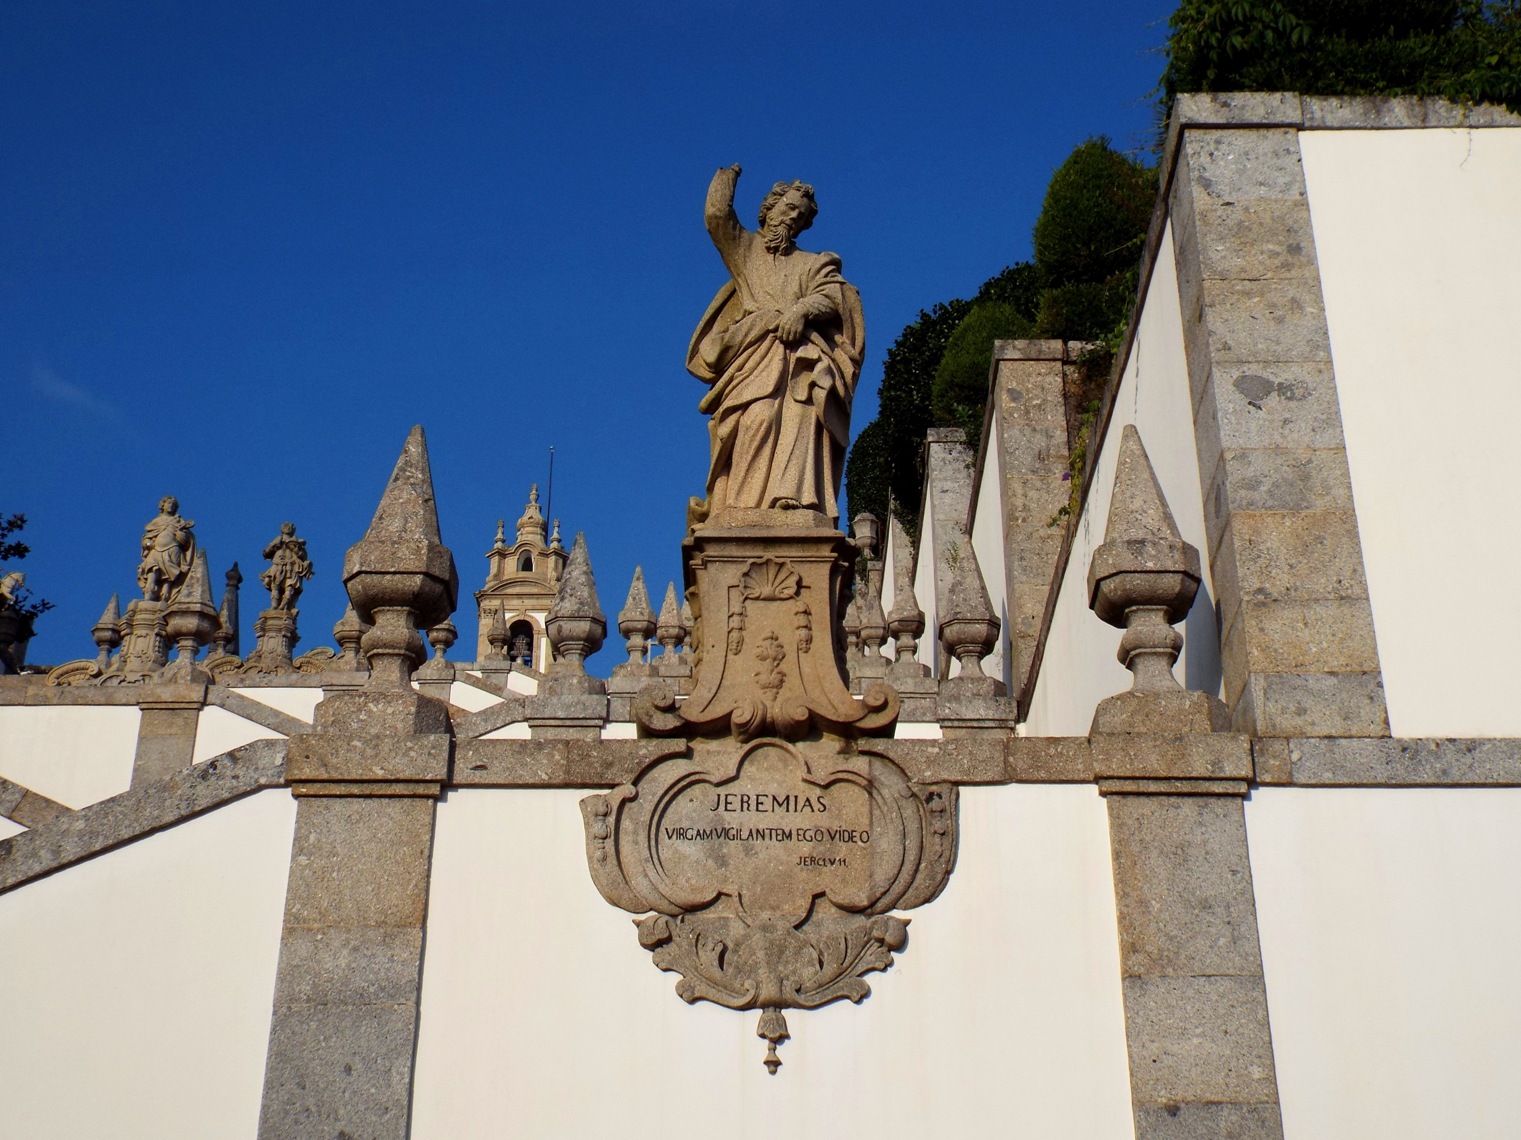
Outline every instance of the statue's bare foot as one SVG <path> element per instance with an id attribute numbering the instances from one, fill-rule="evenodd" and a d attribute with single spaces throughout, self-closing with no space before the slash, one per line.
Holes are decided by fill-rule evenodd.
<path id="1" fill-rule="evenodd" d="M 776 501 L 775 506 L 776 509 L 788 510 L 801 509 L 802 505 L 798 500 L 791 498 L 783 498 Z"/>

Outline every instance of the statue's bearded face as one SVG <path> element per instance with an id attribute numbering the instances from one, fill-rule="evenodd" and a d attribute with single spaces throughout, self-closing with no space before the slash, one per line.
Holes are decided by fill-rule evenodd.
<path id="1" fill-rule="evenodd" d="M 782 248 L 796 239 L 811 218 L 812 208 L 807 195 L 795 188 L 790 190 L 770 207 L 762 231 L 762 236 L 768 249 Z"/>

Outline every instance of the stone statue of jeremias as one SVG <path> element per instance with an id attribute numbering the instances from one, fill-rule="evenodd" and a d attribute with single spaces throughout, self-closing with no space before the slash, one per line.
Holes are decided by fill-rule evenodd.
<path id="1" fill-rule="evenodd" d="M 690 523 L 719 523 L 728 511 L 750 509 L 802 509 L 821 513 L 833 523 L 838 517 L 837 501 L 849 431 L 850 408 L 864 350 L 864 325 L 859 294 L 843 277 L 836 254 L 803 252 L 794 243 L 818 212 L 812 186 L 799 182 L 778 182 L 761 202 L 758 233 L 745 230 L 732 209 L 740 165 L 718 170 L 708 188 L 705 224 L 733 279 L 720 289 L 693 336 L 687 359 L 687 370 L 712 386 L 699 408 L 710 415 L 711 457 L 706 503 L 693 502 Z"/>

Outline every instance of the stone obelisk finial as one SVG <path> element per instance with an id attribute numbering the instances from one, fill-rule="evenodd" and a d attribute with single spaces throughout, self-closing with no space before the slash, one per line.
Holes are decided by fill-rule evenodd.
<path id="1" fill-rule="evenodd" d="M 1125 630 L 1116 656 L 1134 674 L 1131 691 L 1102 701 L 1095 713 L 1093 732 L 1209 731 L 1226 727 L 1226 707 L 1216 698 L 1182 689 L 1172 671 L 1184 641 L 1172 626 L 1187 615 L 1202 579 L 1198 549 L 1182 539 L 1135 426 L 1126 424 L 1122 435 L 1104 543 L 1094 551 L 1088 574 L 1090 606 L 1102 621 Z"/>
<path id="2" fill-rule="evenodd" d="M 98 652 L 96 663 L 102 673 L 110 667 L 111 652 L 122 643 L 121 628 L 121 611 L 119 595 L 113 593 L 100 618 L 92 629 L 92 637 L 97 646 Z"/>
<path id="3" fill-rule="evenodd" d="M 555 658 L 547 670 L 548 675 L 541 691 L 547 694 L 597 694 L 604 690 L 600 680 L 587 676 L 584 664 L 586 658 L 599 650 L 606 636 L 606 620 L 600 606 L 584 534 L 577 533 L 555 600 L 545 619 L 545 632 L 554 650 Z"/>
<path id="4" fill-rule="evenodd" d="M 628 661 L 614 667 L 614 672 L 620 675 L 630 673 L 642 675 L 649 671 L 644 661 L 644 655 L 657 628 L 656 616 L 652 609 L 641 565 L 636 567 L 626 602 L 618 617 L 619 632 L 626 640 Z"/>
<path id="5" fill-rule="evenodd" d="M 457 602 L 458 578 L 452 554 L 441 540 L 425 437 L 419 424 L 410 433 L 365 536 L 346 552 L 343 579 L 357 617 L 373 624 L 360 644 L 370 666 L 369 688 L 407 689 L 412 671 L 422 662 L 425 653 L 418 630 L 437 626 L 451 615 Z"/>
<path id="6" fill-rule="evenodd" d="M 209 681 L 209 675 L 194 662 L 199 647 L 208 643 L 219 624 L 219 613 L 212 600 L 205 550 L 198 550 L 181 587 L 167 607 L 165 622 L 167 635 L 176 642 L 177 658 L 166 667 L 161 675 L 163 680 L 189 683 Z"/>

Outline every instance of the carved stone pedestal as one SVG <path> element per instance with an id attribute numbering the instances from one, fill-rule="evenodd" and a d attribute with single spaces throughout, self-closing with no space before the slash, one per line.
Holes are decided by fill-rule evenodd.
<path id="1" fill-rule="evenodd" d="M 743 521 L 777 524 L 698 528 L 685 544 L 686 573 L 694 619 L 695 674 L 684 702 L 664 679 L 651 680 L 635 699 L 635 714 L 646 734 L 676 736 L 666 757 L 643 771 L 635 782 L 581 801 L 592 877 L 608 902 L 639 915 L 639 940 L 661 969 L 679 973 L 678 996 L 761 1013 L 757 1034 L 769 1043 L 764 1064 L 774 1074 L 781 1064 L 776 1047 L 790 1035 L 783 1010 L 815 1008 L 843 998 L 859 1002 L 870 992 L 862 974 L 887 969 L 906 942 L 907 920 L 889 912 L 921 905 L 941 892 L 956 858 L 955 786 L 914 782 L 865 736 L 890 731 L 900 708 L 896 691 L 880 681 L 867 684 L 862 700 L 852 697 L 845 679 L 844 646 L 835 638 L 856 555 L 856 545 L 804 512 L 752 512 Z"/>
<path id="2" fill-rule="evenodd" d="M 684 544 L 686 575 L 696 621 L 693 641 L 700 654 L 691 695 L 677 708 L 673 691 L 666 685 L 649 686 L 636 704 L 636 714 L 650 733 L 726 731 L 742 741 L 769 734 L 796 740 L 813 730 L 852 734 L 882 730 L 892 724 L 899 708 L 895 692 L 882 683 L 867 685 L 862 701 L 852 698 L 843 676 L 843 650 L 833 635 L 857 551 L 836 529 L 750 526 L 698 529 Z M 749 512 L 786 517 L 793 512 Z"/>
<path id="3" fill-rule="evenodd" d="M 914 784 L 889 758 L 864 751 L 843 753 L 834 742 L 789 743 L 772 737 L 743 745 L 730 741 L 694 741 L 689 753 L 660 761 L 632 784 L 581 801 L 592 877 L 607 901 L 636 914 L 652 913 L 638 922 L 639 940 L 659 968 L 682 975 L 676 991 L 684 1001 L 708 1000 L 735 1010 L 762 1010 L 757 1034 L 769 1042 L 764 1064 L 774 1074 L 781 1063 L 775 1048 L 790 1035 L 782 1010 L 816 1008 L 841 999 L 861 1002 L 871 990 L 861 975 L 889 968 L 906 943 L 906 920 L 888 912 L 926 904 L 942 891 L 956 859 L 956 790 L 952 784 Z"/>
<path id="4" fill-rule="evenodd" d="M 282 673 L 294 671 L 292 656 L 295 645 L 300 641 L 297 631 L 297 612 L 293 610 L 268 609 L 260 613 L 254 627 L 257 640 L 255 651 L 248 658 L 246 669 L 250 672 Z"/>
<path id="5" fill-rule="evenodd" d="M 129 604 L 124 622 L 126 629 L 117 667 L 124 681 L 136 681 L 157 673 L 167 663 L 168 645 L 164 622 L 167 603 L 147 600 L 135 600 Z"/>

